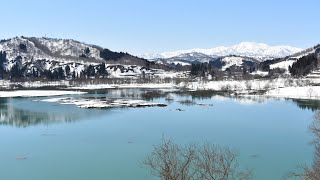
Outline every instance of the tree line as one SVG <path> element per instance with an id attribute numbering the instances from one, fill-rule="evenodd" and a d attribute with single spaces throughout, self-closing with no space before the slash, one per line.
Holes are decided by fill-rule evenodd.
<path id="1" fill-rule="evenodd" d="M 0 78 L 1 80 L 4 76 L 5 68 L 5 64 L 4 64 L 6 61 L 6 56 L 7 56 L 5 51 L 3 52 L 4 51 L 0 51 Z"/>
<path id="2" fill-rule="evenodd" d="M 304 56 L 300 58 L 290 66 L 289 67 L 289 72 L 290 72 L 292 76 L 304 76 L 308 74 L 314 70 L 318 67 L 319 63 L 318 57 L 317 57 L 320 49 L 313 53 L 312 53 L 306 56 Z"/>

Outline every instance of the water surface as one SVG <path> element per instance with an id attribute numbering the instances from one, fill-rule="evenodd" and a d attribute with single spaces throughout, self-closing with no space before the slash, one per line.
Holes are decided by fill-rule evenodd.
<path id="1" fill-rule="evenodd" d="M 13 180 L 54 180 L 59 179 L 64 180 L 75 179 L 79 180 L 96 179 L 138 180 L 145 179 L 157 179 L 150 175 L 148 169 L 144 168 L 141 163 L 146 155 L 152 150 L 153 145 L 158 144 L 163 135 L 172 139 L 178 144 L 197 143 L 211 143 L 236 149 L 240 153 L 239 164 L 244 168 L 252 168 L 254 172 L 254 179 L 280 179 L 299 165 L 304 163 L 311 164 L 313 156 L 312 135 L 308 132 L 308 128 L 312 121 L 313 111 L 317 109 L 319 101 L 300 101 L 267 99 L 239 99 L 208 95 L 204 97 L 187 94 L 168 94 L 154 97 L 144 96 L 146 90 L 103 90 L 99 91 L 93 91 L 85 95 L 77 95 L 73 97 L 95 97 L 130 98 L 137 99 L 146 98 L 150 101 L 167 103 L 168 107 L 100 109 L 80 109 L 73 105 L 63 105 L 56 103 L 32 101 L 45 98 L 0 98 L 0 179 Z M 178 101 L 190 100 L 198 104 L 189 104 Z M 27 156 L 26 160 L 19 160 L 16 156 Z"/>

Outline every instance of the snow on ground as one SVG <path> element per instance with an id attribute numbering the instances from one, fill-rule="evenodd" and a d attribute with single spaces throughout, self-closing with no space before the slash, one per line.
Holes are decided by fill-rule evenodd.
<path id="1" fill-rule="evenodd" d="M 304 87 L 287 87 L 275 89 L 267 91 L 265 95 L 271 97 L 291 98 L 296 99 L 320 99 L 320 86 L 308 86 Z"/>
<path id="2" fill-rule="evenodd" d="M 288 70 L 290 65 L 291 67 L 293 63 L 297 61 L 295 60 L 287 60 L 285 61 L 284 61 L 270 65 L 270 69 L 272 69 L 279 68 Z"/>
<path id="3" fill-rule="evenodd" d="M 222 71 L 224 71 L 228 68 L 234 65 L 238 66 L 242 66 L 241 65 L 243 62 L 243 58 L 241 57 L 226 57 L 221 60 L 226 63 L 226 65 L 222 67 Z"/>
<path id="4" fill-rule="evenodd" d="M 52 82 L 48 83 L 36 82 L 37 83 L 26 82 L 22 85 L 25 87 L 31 87 L 52 86 L 65 84 L 69 90 L 80 90 L 103 89 L 113 89 L 136 88 L 140 88 L 162 90 L 170 91 L 174 90 L 187 89 L 192 91 L 203 90 L 223 91 L 233 94 L 238 94 L 245 95 L 252 94 L 257 92 L 261 93 L 265 92 L 265 96 L 274 97 L 296 98 L 313 99 L 320 99 L 320 78 L 303 78 L 299 79 L 287 78 L 278 78 L 276 79 L 266 79 L 244 80 L 234 81 L 236 80 L 212 81 L 203 81 L 199 79 L 193 82 L 182 82 L 178 84 L 172 83 L 148 83 L 140 84 L 136 83 L 130 84 L 104 84 L 84 85 L 72 87 L 69 85 L 68 81 L 62 82 Z M 37 91 L 25 90 L 23 91 L 0 91 L 0 97 L 21 97 L 44 96 L 53 96 L 73 94 L 82 94 L 85 92 L 67 91 Z M 0 87 L 10 87 L 14 84 L 7 81 L 0 81 Z"/>
<path id="5" fill-rule="evenodd" d="M 20 85 L 25 88 L 31 88 L 48 87 L 66 86 L 70 86 L 69 81 L 64 81 L 66 80 L 60 81 L 49 81 L 45 82 L 39 81 L 34 81 L 16 82 L 11 82 L 7 80 L 0 80 L 0 90 L 1 88 L 6 89 L 10 89 L 16 86 L 18 86 Z"/>
<path id="6" fill-rule="evenodd" d="M 280 78 L 272 80 L 260 80 L 238 81 L 221 81 L 199 82 L 194 82 L 180 85 L 193 90 L 204 90 L 227 91 L 232 91 L 239 94 L 243 95 L 247 95 L 251 92 L 266 91 L 262 96 L 269 97 L 284 98 L 305 99 L 320 99 L 320 86 L 316 84 L 319 84 L 320 79 L 288 79 Z M 314 87 L 310 84 L 315 84 Z"/>
<path id="7" fill-rule="evenodd" d="M 160 72 L 154 73 L 154 76 L 158 77 L 162 79 L 169 78 L 185 78 L 189 77 L 190 73 L 191 72 L 185 71 L 180 72 L 168 71 L 162 71 L 164 72 L 158 71 Z"/>
<path id="8" fill-rule="evenodd" d="M 10 84 L 10 82 L 5 80 L 0 80 L 0 88 L 9 88 Z"/>
<path id="9" fill-rule="evenodd" d="M 193 90 L 206 90 L 225 91 L 235 91 L 239 92 L 251 90 L 263 90 L 267 89 L 284 87 L 290 85 L 288 84 L 295 85 L 295 86 L 301 82 L 299 81 L 288 82 L 290 80 L 278 78 L 280 79 L 268 80 L 250 80 L 244 81 L 246 80 L 240 81 L 229 80 L 221 81 L 211 81 L 205 82 L 201 81 L 186 83 L 181 83 L 180 86 Z M 302 81 L 301 84 L 304 83 Z"/>
<path id="10" fill-rule="evenodd" d="M 309 74 L 308 73 L 307 78 L 320 78 L 320 74 Z"/>
<path id="11" fill-rule="evenodd" d="M 40 97 L 53 96 L 70 95 L 80 94 L 84 94 L 87 92 L 73 91 L 68 91 L 50 90 L 20 90 L 16 91 L 0 91 L 0 97 Z"/>
<path id="12" fill-rule="evenodd" d="M 188 66 L 189 65 L 190 67 L 191 63 L 187 62 L 177 61 L 168 61 L 168 63 L 177 65 L 180 64 L 182 66 Z"/>
<path id="13" fill-rule="evenodd" d="M 138 88 L 155 89 L 174 89 L 178 87 L 178 86 L 172 83 L 157 84 L 155 83 L 150 83 L 146 84 L 106 84 L 88 85 L 72 87 L 67 88 L 70 89 L 88 89 L 86 90 L 93 89 L 109 89 L 126 88 Z"/>
<path id="14" fill-rule="evenodd" d="M 93 58 L 100 59 L 100 53 L 99 49 L 95 48 L 91 45 L 85 44 L 74 40 L 68 39 L 60 39 L 42 38 L 38 38 L 38 41 L 43 45 L 47 47 L 51 52 L 62 55 L 63 56 L 67 56 L 78 57 L 82 54 L 83 54 L 85 49 L 88 48 L 89 48 L 90 51 L 88 55 Z"/>
<path id="15" fill-rule="evenodd" d="M 62 86 L 69 86 L 69 81 L 65 81 L 65 80 L 63 81 L 50 81 L 46 82 L 36 81 L 35 82 L 27 81 L 22 83 L 18 83 L 21 84 L 23 87 L 28 88 L 33 88 L 42 87 L 49 86 L 47 87 Z"/>
<path id="16" fill-rule="evenodd" d="M 252 75 L 257 75 L 262 76 L 266 76 L 270 73 L 266 71 L 255 71 L 250 74 Z"/>
<path id="17" fill-rule="evenodd" d="M 141 107 L 156 107 L 154 106 L 160 107 L 164 107 L 168 105 L 161 103 L 148 102 L 143 100 L 125 99 L 110 99 L 102 98 L 98 99 L 92 98 L 81 98 L 77 99 L 73 98 L 53 98 L 51 99 L 40 100 L 40 101 L 47 102 L 55 102 L 63 104 L 71 104 L 75 105 L 80 108 L 111 108 L 132 107 L 136 108 Z"/>

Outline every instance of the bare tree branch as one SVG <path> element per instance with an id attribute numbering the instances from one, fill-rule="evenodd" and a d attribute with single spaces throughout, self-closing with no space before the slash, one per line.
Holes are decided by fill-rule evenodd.
<path id="1" fill-rule="evenodd" d="M 250 171 L 240 171 L 237 161 L 238 156 L 235 152 L 228 148 L 221 148 L 213 145 L 205 144 L 201 146 L 192 145 L 182 146 L 172 143 L 172 141 L 163 139 L 160 145 L 154 146 L 153 152 L 145 158 L 144 165 L 150 169 L 152 174 L 164 180 L 222 180 L 237 179 L 235 180 L 250 179 L 252 172 Z"/>

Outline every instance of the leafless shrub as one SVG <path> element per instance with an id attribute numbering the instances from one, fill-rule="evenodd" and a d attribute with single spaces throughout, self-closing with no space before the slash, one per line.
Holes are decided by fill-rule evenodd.
<path id="1" fill-rule="evenodd" d="M 205 144 L 201 146 L 193 145 L 180 146 L 172 142 L 173 141 L 163 139 L 161 144 L 155 146 L 152 152 L 146 158 L 143 163 L 146 167 L 150 169 L 152 174 L 164 180 L 209 180 L 216 179 L 214 180 L 245 179 L 250 179 L 251 175 L 251 171 L 240 171 L 237 161 L 238 156 L 235 152 L 228 148 L 222 148 L 212 145 Z"/>
<path id="2" fill-rule="evenodd" d="M 313 93 L 313 89 L 311 88 L 309 88 L 307 92 L 307 93 L 310 99 L 312 97 Z"/>
<path id="3" fill-rule="evenodd" d="M 246 179 L 250 179 L 251 171 L 239 171 L 239 166 L 237 162 L 238 155 L 233 151 L 229 148 L 224 148 L 212 145 L 206 144 L 198 148 L 198 153 L 196 157 L 196 163 L 197 171 L 195 179 L 210 180 L 214 179 L 221 180 L 235 179 L 239 180 Z"/>
<path id="4" fill-rule="evenodd" d="M 226 85 L 221 85 L 220 87 L 221 91 L 223 91 L 227 92 L 231 91 L 231 85 L 229 84 L 224 84 Z"/>
<path id="5" fill-rule="evenodd" d="M 245 83 L 246 88 L 247 90 L 251 90 L 252 88 L 252 82 L 247 80 Z"/>
<path id="6" fill-rule="evenodd" d="M 297 171 L 301 173 L 299 173 L 293 172 L 295 173 L 290 173 L 290 176 L 293 177 L 300 177 L 301 179 L 308 180 L 319 180 L 320 178 L 320 111 L 316 111 L 314 117 L 314 121 L 310 127 L 310 131 L 314 134 L 315 138 L 314 141 L 314 145 L 315 149 L 313 162 L 311 166 L 312 167 L 303 166 L 299 168 L 301 170 Z"/>
<path id="7" fill-rule="evenodd" d="M 270 82 L 266 82 L 264 86 L 264 90 L 268 90 L 272 87 L 271 86 Z"/>

